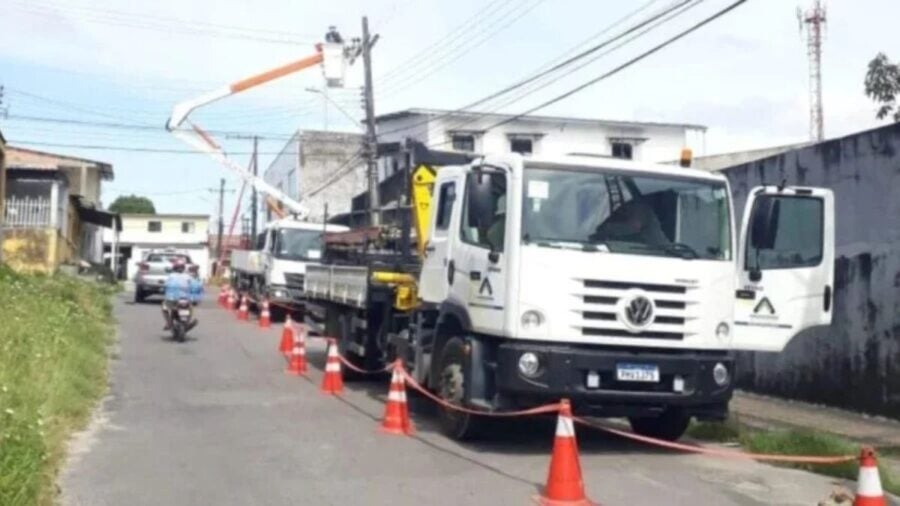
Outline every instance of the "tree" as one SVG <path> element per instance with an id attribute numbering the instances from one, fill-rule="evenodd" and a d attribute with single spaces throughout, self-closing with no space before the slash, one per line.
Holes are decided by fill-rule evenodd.
<path id="1" fill-rule="evenodd" d="M 867 96 L 880 105 L 876 115 L 877 119 L 883 119 L 893 113 L 893 120 L 900 123 L 900 109 L 897 105 L 897 98 L 900 93 L 900 65 L 891 62 L 884 53 L 880 53 L 869 63 L 865 81 L 865 91 Z"/>
<path id="2" fill-rule="evenodd" d="M 134 195 L 123 195 L 116 198 L 114 202 L 109 207 L 109 211 L 120 213 L 143 214 L 156 214 L 154 205 L 151 200 L 145 197 Z"/>

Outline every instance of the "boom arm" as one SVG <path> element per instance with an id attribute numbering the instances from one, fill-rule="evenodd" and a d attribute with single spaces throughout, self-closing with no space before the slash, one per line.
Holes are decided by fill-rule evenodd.
<path id="1" fill-rule="evenodd" d="M 217 161 L 234 172 L 258 191 L 279 202 L 303 219 L 309 215 L 309 210 L 301 203 L 263 180 L 229 158 L 223 150 L 206 131 L 188 121 L 190 128 L 181 128 L 193 110 L 235 94 L 316 65 L 323 64 L 326 79 L 331 83 L 342 81 L 338 75 L 343 73 L 344 45 L 339 36 L 335 37 L 336 32 L 330 32 L 326 38 L 329 42 L 317 45 L 315 54 L 235 82 L 192 99 L 181 102 L 175 105 L 166 124 L 167 129 L 184 142 L 197 150 L 208 154 Z"/>

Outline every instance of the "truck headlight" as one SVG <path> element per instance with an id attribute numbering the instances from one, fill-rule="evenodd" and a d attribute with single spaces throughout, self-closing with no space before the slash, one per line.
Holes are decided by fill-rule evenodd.
<path id="1" fill-rule="evenodd" d="M 725 340 L 729 336 L 730 332 L 730 327 L 727 322 L 722 322 L 717 325 L 715 331 L 716 337 L 721 340 Z"/>
<path id="2" fill-rule="evenodd" d="M 522 375 L 530 378 L 534 378 L 539 374 L 541 365 L 539 356 L 532 352 L 526 352 L 519 356 L 518 367 L 519 371 Z"/>
<path id="3" fill-rule="evenodd" d="M 521 317 L 521 324 L 523 329 L 530 330 L 537 329 L 544 323 L 545 319 L 542 313 L 536 310 L 528 310 L 523 313 Z"/>
<path id="4" fill-rule="evenodd" d="M 713 378 L 715 382 L 718 386 L 723 387 L 727 385 L 729 381 L 729 372 L 727 367 L 723 363 L 719 362 L 714 366 L 713 371 Z"/>

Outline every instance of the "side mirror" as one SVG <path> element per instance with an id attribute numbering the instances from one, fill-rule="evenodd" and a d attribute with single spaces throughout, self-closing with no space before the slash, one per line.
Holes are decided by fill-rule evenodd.
<path id="1" fill-rule="evenodd" d="M 491 181 L 491 176 L 478 169 L 474 174 L 474 177 L 467 178 L 466 198 L 468 221 L 467 226 L 478 229 L 479 231 L 486 230 L 490 225 L 492 216 L 494 211 Z"/>
<path id="2" fill-rule="evenodd" d="M 775 245 L 780 208 L 780 204 L 779 199 L 767 196 L 759 197 L 757 205 L 755 206 L 750 225 L 750 247 L 755 250 L 768 249 L 773 249 Z"/>

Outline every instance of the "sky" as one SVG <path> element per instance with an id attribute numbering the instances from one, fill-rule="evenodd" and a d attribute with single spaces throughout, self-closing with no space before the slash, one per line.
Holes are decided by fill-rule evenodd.
<path id="1" fill-rule="evenodd" d="M 303 0 L 158 0 L 149 3 L 102 0 L 0 0 L 0 85 L 4 86 L 0 128 L 9 144 L 109 162 L 114 166 L 115 180 L 104 185 L 103 201 L 106 206 L 118 195 L 134 193 L 152 198 L 159 212 L 216 213 L 219 178 L 227 179 L 226 216 L 232 213 L 241 182 L 214 161 L 194 152 L 162 129 L 173 104 L 246 76 L 310 54 L 332 24 L 347 38 L 359 36 L 362 15 L 368 16 L 371 32 L 380 35 L 373 54 L 377 114 L 413 107 L 460 108 L 621 31 L 679 0 L 334 0 L 327 2 Z M 728 14 L 623 71 L 539 112 L 543 114 L 623 120 L 706 124 L 708 154 L 802 142 L 809 137 L 808 66 L 805 40 L 798 29 L 797 8 L 808 8 L 813 0 L 748 0 Z M 328 90 L 332 104 L 313 91 L 324 86 L 321 71 L 302 72 L 207 107 L 192 117 L 207 129 L 231 132 L 218 140 L 238 163 L 248 164 L 252 145 L 248 137 L 259 134 L 259 165 L 261 173 L 297 129 L 359 130 L 362 67 L 358 62 L 348 69 L 344 88 Z M 895 24 L 900 15 L 900 3 L 895 0 L 826 0 L 827 24 L 823 58 L 823 92 L 826 137 L 836 137 L 884 124 L 874 118 L 875 105 L 865 97 L 862 85 L 867 63 L 881 50 L 900 60 Z M 702 0 L 688 11 L 622 47 L 609 46 L 597 60 L 533 93 L 487 103 L 483 110 L 520 113 L 611 69 L 733 2 L 729 0 Z"/>

